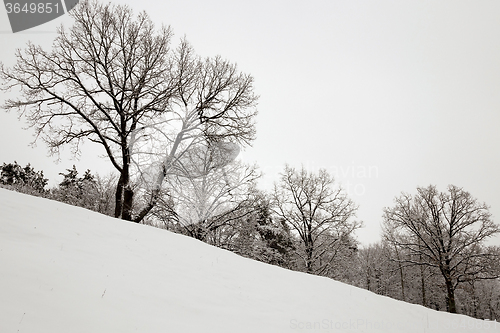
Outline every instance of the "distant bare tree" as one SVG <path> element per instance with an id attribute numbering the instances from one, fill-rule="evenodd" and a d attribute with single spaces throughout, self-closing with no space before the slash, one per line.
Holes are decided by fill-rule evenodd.
<path id="1" fill-rule="evenodd" d="M 455 300 L 455 291 L 458 285 L 464 282 L 486 279 L 494 279 L 499 277 L 498 262 L 499 258 L 498 251 L 493 248 L 482 248 L 483 241 L 499 232 L 499 227 L 492 220 L 488 208 L 485 204 L 481 204 L 467 192 L 460 188 L 450 185 L 447 192 L 438 192 L 435 186 L 417 189 L 417 194 L 413 196 L 405 193 L 395 199 L 395 205 L 391 208 L 386 208 L 384 212 L 383 233 L 385 240 L 406 252 L 407 256 L 395 259 L 406 264 L 413 265 L 423 265 L 438 269 L 443 277 L 447 293 L 448 312 L 457 312 Z"/>
<path id="2" fill-rule="evenodd" d="M 353 232 L 361 226 L 361 222 L 353 220 L 357 207 L 347 196 L 341 188 L 333 189 L 334 179 L 324 170 L 320 170 L 318 174 L 308 173 L 303 167 L 299 172 L 293 168 L 286 166 L 279 183 L 275 185 L 273 197 L 275 205 L 275 213 L 290 225 L 293 231 L 297 233 L 302 243 L 301 251 L 297 253 L 302 259 L 305 265 L 305 270 L 309 273 L 321 274 L 327 271 L 335 257 L 332 253 L 337 253 L 336 248 L 343 246 L 349 246 Z"/>
<path id="3" fill-rule="evenodd" d="M 239 150 L 237 146 L 224 143 L 219 143 L 208 146 L 200 146 L 187 152 L 177 164 L 183 170 L 177 170 L 177 174 L 168 180 L 168 184 L 175 207 L 179 223 L 190 236 L 217 245 L 216 236 L 218 229 L 245 215 L 250 214 L 248 202 L 252 195 L 256 182 L 260 175 L 256 170 L 255 166 L 246 165 L 238 161 L 233 161 Z"/>
<path id="4" fill-rule="evenodd" d="M 3 108 L 17 110 L 35 130 L 36 136 L 48 143 L 51 154 L 58 154 L 61 148 L 70 143 L 73 154 L 78 154 L 83 140 L 87 139 L 102 146 L 111 163 L 119 173 L 115 196 L 115 216 L 140 222 L 157 202 L 161 185 L 166 175 L 172 172 L 176 162 L 185 151 L 207 138 L 247 144 L 254 138 L 253 118 L 256 113 L 253 107 L 257 99 L 253 92 L 253 77 L 237 72 L 236 66 L 218 57 L 201 60 L 185 40 L 173 51 L 170 46 L 172 35 L 170 28 L 163 27 L 158 30 L 145 12 L 135 16 L 130 8 L 124 5 L 102 4 L 91 0 L 82 1 L 69 14 L 76 21 L 68 31 L 60 27 L 51 52 L 29 43 L 24 52 L 16 52 L 17 62 L 11 69 L 0 65 L 0 76 L 3 80 L 3 91 L 19 87 L 21 98 L 7 101 Z M 159 161 L 147 204 L 135 216 L 133 211 L 134 195 L 133 176 L 140 171 L 136 162 L 146 160 L 141 154 L 157 154 Z"/>

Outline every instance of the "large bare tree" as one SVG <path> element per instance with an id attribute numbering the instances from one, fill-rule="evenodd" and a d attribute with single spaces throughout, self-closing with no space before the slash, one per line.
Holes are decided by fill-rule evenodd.
<path id="1" fill-rule="evenodd" d="M 361 226 L 361 222 L 354 220 L 357 207 L 347 196 L 340 187 L 334 188 L 334 179 L 324 170 L 320 170 L 318 174 L 310 173 L 303 168 L 298 171 L 293 168 L 286 166 L 279 183 L 275 185 L 273 196 L 275 207 L 275 212 L 278 216 L 289 224 L 292 229 L 300 238 L 302 245 L 297 253 L 303 260 L 306 272 L 317 274 L 321 274 L 329 270 L 332 263 L 335 259 L 335 255 L 341 246 L 350 246 L 352 236 L 354 231 Z"/>
<path id="2" fill-rule="evenodd" d="M 115 193 L 115 216 L 128 220 L 141 221 L 157 202 L 164 177 L 175 170 L 175 164 L 183 153 L 202 141 L 229 141 L 247 145 L 254 137 L 253 117 L 257 114 L 254 108 L 257 98 L 253 92 L 253 77 L 238 72 L 236 66 L 218 57 L 202 59 L 195 54 L 192 48 L 184 39 L 178 48 L 171 49 L 172 32 L 168 27 L 156 28 L 145 12 L 135 15 L 129 6 L 106 4 L 88 0 L 80 2 L 69 14 L 74 18 L 74 25 L 68 30 L 60 27 L 51 52 L 29 43 L 25 50 L 16 52 L 17 62 L 11 69 L 0 64 L 0 75 L 3 80 L 2 90 L 20 89 L 20 97 L 6 102 L 3 108 L 17 110 L 35 130 L 36 136 L 47 143 L 52 154 L 58 154 L 63 145 L 71 145 L 73 153 L 78 154 L 83 139 L 100 144 L 109 160 L 120 174 Z M 137 162 L 147 160 L 143 155 L 157 155 L 156 177 L 149 186 L 151 195 L 145 206 L 134 214 L 133 207 L 135 191 L 133 177 L 142 172 L 139 168 L 145 166 Z"/>
<path id="3" fill-rule="evenodd" d="M 447 293 L 447 304 L 449 312 L 457 312 L 455 297 L 455 290 L 460 283 L 484 279 L 494 279 L 499 277 L 498 264 L 498 252 L 493 248 L 486 248 L 482 246 L 484 240 L 500 232 L 498 225 L 493 222 L 487 206 L 478 202 L 471 194 L 458 187 L 450 185 L 447 192 L 439 192 L 434 185 L 425 188 L 419 187 L 415 196 L 404 193 L 395 199 L 395 206 L 384 209 L 383 231 L 384 239 L 409 255 L 395 259 L 410 265 L 423 265 L 438 269 L 441 273 Z"/>

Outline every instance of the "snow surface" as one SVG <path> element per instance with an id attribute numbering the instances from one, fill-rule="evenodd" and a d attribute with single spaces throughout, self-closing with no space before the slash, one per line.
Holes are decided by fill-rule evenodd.
<path id="1" fill-rule="evenodd" d="M 500 332 L 500 323 L 484 321 L 437 311 L 391 299 L 329 279 L 291 271 L 243 258 L 230 252 L 213 247 L 191 238 L 151 227 L 122 221 L 79 208 L 57 202 L 0 189 L 0 332 L 72 333 L 77 332 L 154 332 L 368 332 Z"/>

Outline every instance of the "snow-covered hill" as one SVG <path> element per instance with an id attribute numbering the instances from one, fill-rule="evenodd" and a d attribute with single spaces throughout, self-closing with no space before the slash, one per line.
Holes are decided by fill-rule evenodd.
<path id="1" fill-rule="evenodd" d="M 216 333 L 267 332 L 500 332 L 500 324 L 439 312 L 387 298 L 329 279 L 286 270 L 247 259 L 187 237 L 147 226 L 124 222 L 83 209 L 48 200 L 0 189 L 0 332 L 72 333 L 155 332 L 212 332 Z"/>

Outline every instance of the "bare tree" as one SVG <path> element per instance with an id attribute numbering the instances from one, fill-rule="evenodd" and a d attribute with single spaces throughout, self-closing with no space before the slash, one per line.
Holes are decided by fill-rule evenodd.
<path id="1" fill-rule="evenodd" d="M 390 251 L 384 243 L 376 243 L 363 247 L 358 250 L 358 260 L 360 271 L 359 270 L 357 285 L 366 289 L 382 295 L 390 295 L 390 290 L 396 285 L 395 280 L 395 275 L 391 272 L 390 263 L 388 260 L 388 253 Z"/>
<path id="2" fill-rule="evenodd" d="M 203 60 L 196 56 L 190 45 L 184 39 L 178 48 L 173 50 L 170 46 L 172 35 L 170 28 L 162 27 L 158 30 L 144 11 L 136 16 L 128 6 L 104 4 L 89 0 L 80 3 L 69 13 L 76 21 L 68 31 L 61 27 L 50 52 L 30 43 L 24 52 L 17 51 L 17 63 L 11 68 L 0 67 L 4 90 L 19 87 L 22 98 L 7 101 L 3 108 L 18 110 L 35 130 L 36 136 L 47 142 L 52 154 L 58 154 L 61 147 L 70 144 L 74 153 L 78 155 L 82 141 L 86 139 L 101 145 L 110 161 L 120 174 L 115 193 L 115 216 L 140 222 L 156 204 L 164 177 L 173 171 L 176 162 L 184 152 L 206 137 L 248 144 L 254 137 L 253 117 L 257 114 L 253 108 L 257 98 L 253 93 L 253 77 L 237 72 L 236 66 L 218 57 Z M 147 204 L 134 216 L 133 207 L 134 197 L 133 176 L 141 172 L 138 162 L 145 159 L 143 154 L 160 154 L 157 175 Z"/>
<path id="3" fill-rule="evenodd" d="M 385 239 L 396 247 L 405 251 L 408 255 L 398 261 L 413 265 L 423 265 L 439 269 L 443 278 L 447 293 L 448 312 L 456 313 L 455 291 L 458 285 L 464 282 L 485 279 L 494 279 L 499 277 L 497 263 L 499 258 L 497 252 L 481 246 L 484 240 L 500 231 L 499 227 L 492 220 L 487 205 L 478 203 L 469 193 L 458 187 L 450 185 L 447 192 L 439 193 L 434 185 L 426 188 L 418 188 L 415 196 L 404 193 L 395 199 L 395 206 L 384 210 L 383 234 Z"/>
<path id="4" fill-rule="evenodd" d="M 175 176 L 170 177 L 168 183 L 173 199 L 179 222 L 190 236 L 217 245 L 221 245 L 216 241 L 218 229 L 245 215 L 250 214 L 249 201 L 254 191 L 256 181 L 260 175 L 256 170 L 256 166 L 250 166 L 234 160 L 239 150 L 237 146 L 219 142 L 208 146 L 200 146 L 186 153 L 177 163 L 178 168 L 182 167 Z"/>
<path id="5" fill-rule="evenodd" d="M 320 274 L 328 269 L 335 257 L 330 254 L 335 252 L 335 248 L 350 244 L 352 233 L 361 226 L 361 222 L 353 220 L 357 208 L 354 204 L 346 195 L 341 188 L 333 189 L 334 179 L 324 170 L 320 170 L 318 174 L 309 173 L 303 168 L 299 171 L 286 165 L 279 184 L 275 184 L 273 197 L 275 205 L 275 213 L 289 224 L 298 235 L 303 246 L 297 253 L 302 259 L 308 273 Z"/>

